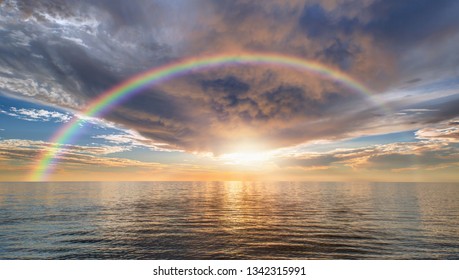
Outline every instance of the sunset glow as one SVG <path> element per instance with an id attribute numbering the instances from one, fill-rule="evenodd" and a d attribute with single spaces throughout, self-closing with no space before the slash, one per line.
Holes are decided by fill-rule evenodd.
<path id="1" fill-rule="evenodd" d="M 458 181 L 459 130 L 457 60 L 456 50 L 459 43 L 456 18 L 450 15 L 457 7 L 456 3 L 424 4 L 413 10 L 411 5 L 373 0 L 360 3 L 301 1 L 267 1 L 218 3 L 205 1 L 200 6 L 193 1 L 139 1 L 126 7 L 116 3 L 66 2 L 58 6 L 52 1 L 39 1 L 26 9 L 20 0 L 1 1 L 0 88 L 0 180 L 5 181 L 191 181 L 195 180 L 350 181 Z M 398 18 L 407 19 L 402 25 Z"/>

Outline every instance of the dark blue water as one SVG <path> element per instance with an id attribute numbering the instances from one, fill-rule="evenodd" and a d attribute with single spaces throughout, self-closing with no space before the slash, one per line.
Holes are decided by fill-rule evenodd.
<path id="1" fill-rule="evenodd" d="M 450 184 L 364 183 L 288 183 L 200 182 L 149 182 L 145 183 L 0 183 L 0 259 L 459 259 L 459 185 Z"/>

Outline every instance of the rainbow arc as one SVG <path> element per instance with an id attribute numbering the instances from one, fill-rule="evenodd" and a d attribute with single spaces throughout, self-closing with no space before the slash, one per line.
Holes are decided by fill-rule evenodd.
<path id="1" fill-rule="evenodd" d="M 367 96 L 371 96 L 371 90 L 354 78 L 339 70 L 315 61 L 306 60 L 298 57 L 273 53 L 242 53 L 240 54 L 224 54 L 201 57 L 195 57 L 182 60 L 158 67 L 137 75 L 104 92 L 87 105 L 87 109 L 81 113 L 86 116 L 91 117 L 100 117 L 107 112 L 116 106 L 148 88 L 175 77 L 187 74 L 189 71 L 209 69 L 229 65 L 274 65 L 281 66 L 307 72 L 318 76 L 322 78 L 334 81 L 354 91 L 358 92 Z M 44 152 L 37 158 L 35 166 L 30 175 L 29 180 L 34 181 L 42 181 L 47 179 L 51 175 L 53 168 L 57 163 L 63 145 L 73 142 L 71 140 L 76 136 L 82 120 L 75 118 L 62 126 L 48 141 L 55 144 Z"/>

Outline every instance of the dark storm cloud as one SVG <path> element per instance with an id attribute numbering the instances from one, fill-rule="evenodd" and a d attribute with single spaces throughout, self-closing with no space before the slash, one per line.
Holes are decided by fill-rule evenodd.
<path id="1" fill-rule="evenodd" d="M 368 7 L 364 7 L 356 1 L 339 1 L 338 8 L 328 11 L 320 4 L 310 4 L 306 3 L 299 19 L 299 24 L 301 28 L 309 37 L 316 38 L 336 38 L 340 35 L 351 35 L 358 32 L 369 34 L 380 42 L 389 44 L 396 48 L 403 44 L 415 44 L 428 37 L 446 35 L 448 31 L 458 32 L 456 28 L 459 23 L 457 15 L 459 8 L 459 4 L 454 0 L 442 0 L 438 1 L 424 0 L 409 0 L 405 1 L 391 0 L 375 0 Z M 349 7 L 361 13 L 350 15 L 340 11 L 349 9 Z"/>
<path id="2" fill-rule="evenodd" d="M 273 51 L 317 61 L 343 70 L 348 74 L 381 91 L 398 86 L 399 81 L 425 81 L 428 70 L 435 66 L 435 73 L 450 70 L 457 65 L 451 51 L 457 44 L 457 4 L 453 1 L 369 1 L 364 4 L 360 1 L 237 1 L 137 0 L 133 1 L 111 0 L 85 1 L 30 0 L 16 1 L 10 0 L 1 2 L 2 14 L 0 21 L 0 89 L 11 94 L 22 95 L 66 107 L 81 109 L 103 91 L 135 74 L 177 59 L 206 54 L 247 51 Z M 172 147 L 192 151 L 202 151 L 220 153 L 244 136 L 272 147 L 297 144 L 314 139 L 336 139 L 371 131 L 382 117 L 389 118 L 381 109 L 353 91 L 332 82 L 279 67 L 262 67 L 223 68 L 201 73 L 192 73 L 145 91 L 108 113 L 105 117 L 156 141 L 166 142 Z M 436 109 L 420 116 L 415 114 L 399 119 L 411 123 L 433 123 L 457 116 L 455 100 L 419 107 Z M 436 38 L 436 46 L 425 46 L 423 42 L 429 38 Z M 435 61 L 426 54 L 429 50 L 437 54 Z"/>
<path id="3" fill-rule="evenodd" d="M 322 59 L 343 69 L 349 69 L 360 51 L 359 42 L 354 33 L 362 28 L 362 24 L 360 23 L 358 18 L 345 15 L 341 15 L 336 12 L 328 12 L 319 4 L 305 4 L 298 23 L 302 31 L 311 39 L 317 40 L 325 46 L 317 53 L 317 57 Z"/>
<path id="4" fill-rule="evenodd" d="M 325 59 L 325 60 L 331 62 L 331 64 L 339 65 L 340 69 L 349 69 L 352 65 L 354 58 L 358 55 L 359 51 L 359 47 L 350 42 L 343 42 L 339 39 L 337 39 L 327 47 L 321 52 L 319 54 L 319 59 L 322 55 Z"/>
<path id="5" fill-rule="evenodd" d="M 319 4 L 314 4 L 310 5 L 306 4 L 299 19 L 299 24 L 301 28 L 309 37 L 314 38 L 335 38 L 339 34 L 350 35 L 358 27 L 359 23 L 356 18 L 346 18 L 348 17 L 335 18 L 333 14 L 326 12 L 324 8 Z"/>
<path id="6" fill-rule="evenodd" d="M 153 22 L 157 19 L 151 16 L 162 17 L 155 12 L 162 11 L 164 17 L 168 11 L 163 9 L 170 3 L 181 4 L 185 5 L 185 1 L 156 1 L 134 0 L 128 2 L 123 0 L 83 0 L 79 1 L 61 0 L 42 0 L 38 1 L 30 0 L 21 0 L 19 1 L 5 1 L 13 5 L 15 4 L 24 17 L 36 17 L 40 21 L 45 22 L 52 18 L 68 19 L 74 17 L 79 17 L 84 20 L 90 13 L 93 8 L 100 16 L 108 16 L 102 24 L 105 28 L 109 27 L 115 29 L 126 27 L 135 26 L 145 29 L 149 27 L 145 25 L 145 22 Z"/>
<path id="7" fill-rule="evenodd" d="M 300 115 L 316 116 L 320 113 L 318 108 L 318 100 L 314 100 L 306 94 L 305 89 L 298 87 L 285 85 L 274 89 L 263 94 L 262 98 L 264 105 L 264 115 L 268 117 L 269 116 L 276 117 L 284 120 L 288 120 L 295 116 Z"/>
<path id="8" fill-rule="evenodd" d="M 50 58 L 49 60 L 45 60 L 48 64 L 50 69 L 55 69 L 55 75 L 59 75 L 59 80 L 64 82 L 67 80 L 69 86 L 73 91 L 78 90 L 78 93 L 86 95 L 90 98 L 95 95 L 122 81 L 122 78 L 109 69 L 111 66 L 96 60 L 81 48 L 77 46 L 68 44 L 55 46 L 52 50 L 46 50 L 46 56 Z M 36 42 L 35 46 L 41 43 Z M 84 83 L 79 83 L 81 81 Z"/>
<path id="9" fill-rule="evenodd" d="M 405 1 L 391 0 L 377 0 L 369 8 L 372 17 L 365 27 L 365 31 L 380 39 L 394 43 L 394 47 L 400 44 L 415 44 L 422 40 L 427 38 L 445 35 L 450 30 L 457 32 L 457 26 L 459 22 L 457 15 L 459 8 L 458 2 L 454 0 L 441 0 L 437 1 L 425 0 L 409 0 Z"/>
<path id="10" fill-rule="evenodd" d="M 212 109 L 214 109 L 218 114 L 226 119 L 239 116 L 244 121 L 249 122 L 257 120 L 262 121 L 277 120 L 287 121 L 297 117 L 316 118 L 330 111 L 337 105 L 342 105 L 353 100 L 356 96 L 348 96 L 335 92 L 314 92 L 314 89 L 303 86 L 284 84 L 262 92 L 256 93 L 250 91 L 250 84 L 236 77 L 232 76 L 201 81 L 202 89 L 210 96 Z"/>
<path id="11" fill-rule="evenodd" d="M 236 77 L 234 76 L 227 76 L 229 77 L 220 78 L 213 80 L 205 80 L 201 82 L 203 89 L 206 90 L 211 89 L 216 91 L 220 91 L 234 95 L 238 95 L 244 93 L 245 93 L 250 90 L 250 85 L 242 81 Z"/>
<path id="12" fill-rule="evenodd" d="M 456 66 L 459 62 L 459 55 L 455 50 L 459 44 L 459 19 L 457 15 L 459 11 L 459 2 L 452 0 L 431 1 L 427 0 L 413 1 L 401 1 L 392 0 L 388 1 L 375 1 L 369 8 L 370 20 L 363 26 L 363 32 L 372 36 L 377 44 L 389 51 L 398 58 L 398 66 L 400 78 L 405 77 L 409 80 L 416 79 L 436 79 L 457 76 L 458 70 Z"/>
<path id="13" fill-rule="evenodd" d="M 351 69 L 349 66 L 357 62 L 362 64 L 362 59 L 371 59 L 378 63 L 370 53 L 368 47 L 362 39 L 371 37 L 373 49 L 384 50 L 382 54 L 387 60 L 383 65 L 394 59 L 395 68 L 391 71 L 396 71 L 397 75 L 385 81 L 384 83 L 399 82 L 398 76 L 405 76 L 411 80 L 421 78 L 434 69 L 443 75 L 449 70 L 446 74 L 451 75 L 457 74 L 454 64 L 459 63 L 459 55 L 455 54 L 454 50 L 459 43 L 459 19 L 457 15 L 459 11 L 459 2 L 452 0 L 431 1 L 427 0 L 412 0 L 406 1 L 388 0 L 375 0 L 366 5 L 356 1 L 337 1 L 335 7 L 326 9 L 322 3 L 305 4 L 299 22 L 300 28 L 308 37 L 320 42 L 324 48 L 318 52 L 319 57 L 344 69 Z"/>
<path id="14" fill-rule="evenodd" d="M 33 79 L 44 93 L 34 94 L 22 93 L 69 106 L 58 96 L 45 96 L 49 88 L 59 89 L 58 93 L 64 92 L 73 95 L 75 108 L 81 102 L 80 95 L 89 98 L 114 85 L 127 77 L 151 67 L 167 58 L 170 51 L 167 45 L 160 42 L 159 36 L 154 36 L 152 26 L 145 20 L 152 17 L 145 12 L 145 5 L 149 1 L 130 1 L 128 6 L 126 1 L 5 1 L 5 16 L 2 20 L 4 28 L 0 32 L 4 33 L 4 39 L 0 44 L 3 63 L 12 71 L 20 73 L 24 80 Z M 5 79 L 6 90 L 14 92 L 12 79 Z M 158 12 L 163 8 L 158 4 L 153 11 Z M 28 87 L 25 82 L 22 87 Z"/>
<path id="15" fill-rule="evenodd" d="M 137 131 L 144 136 L 158 142 L 167 143 L 176 149 L 189 148 L 193 142 L 201 142 L 199 137 L 204 137 L 206 132 L 210 142 L 214 136 L 207 130 L 201 128 L 210 126 L 210 118 L 214 115 L 201 115 L 206 112 L 201 101 L 195 100 L 190 96 L 176 96 L 174 92 L 170 93 L 157 88 L 153 88 L 147 90 L 124 102 L 122 106 L 115 108 L 105 116 L 112 121 Z"/>
<path id="16" fill-rule="evenodd" d="M 205 80 L 201 82 L 203 90 L 211 96 L 211 108 L 217 113 L 220 120 L 224 121 L 231 117 L 231 114 L 235 113 L 240 117 L 250 122 L 250 119 L 260 114 L 257 102 L 248 94 L 247 94 L 250 89 L 250 85 L 233 76 L 223 78 L 219 78 L 214 80 Z"/>
<path id="17" fill-rule="evenodd" d="M 284 85 L 262 94 L 262 102 L 266 116 L 278 117 L 279 119 L 286 120 L 292 119 L 296 116 L 303 116 L 301 117 L 316 119 L 320 117 L 327 116 L 339 104 L 343 108 L 346 103 L 351 103 L 355 100 L 355 96 L 347 96 L 334 92 L 330 92 L 326 91 L 321 93 L 320 96 L 314 96 L 308 88 L 289 85 Z"/>

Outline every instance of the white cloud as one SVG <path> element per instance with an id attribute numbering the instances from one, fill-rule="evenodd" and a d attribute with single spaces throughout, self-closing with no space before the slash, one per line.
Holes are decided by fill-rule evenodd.
<path id="1" fill-rule="evenodd" d="M 84 43 L 82 39 L 78 38 L 68 37 L 63 36 L 62 38 L 73 42 L 81 46 L 89 49 L 90 47 Z"/>
<path id="2" fill-rule="evenodd" d="M 437 124 L 417 130 L 415 133 L 417 140 L 410 142 L 397 142 L 386 144 L 371 145 L 355 148 L 338 148 L 325 152 L 309 152 L 301 147 L 295 147 L 282 149 L 278 155 L 278 163 L 284 167 L 296 166 L 304 169 L 329 168 L 342 166 L 352 168 L 356 170 L 373 169 L 389 170 L 398 172 L 421 169 L 432 170 L 459 166 L 459 150 L 457 146 L 459 142 L 459 119 L 456 118 Z"/>
<path id="3" fill-rule="evenodd" d="M 421 112 L 431 112 L 438 111 L 440 110 L 430 109 L 404 109 L 406 110 L 402 110 L 402 112 L 412 112 L 416 113 Z"/>
<path id="4" fill-rule="evenodd" d="M 123 134 L 110 134 L 93 136 L 94 139 L 102 139 L 112 144 L 122 145 L 126 145 L 130 147 L 145 147 L 151 149 L 149 150 L 158 151 L 168 152 L 177 151 L 182 151 L 169 146 L 169 144 L 157 142 L 153 140 L 147 138 L 132 130 L 125 130 Z"/>
<path id="5" fill-rule="evenodd" d="M 91 124 L 97 127 L 97 128 L 108 129 L 122 130 L 124 131 L 125 130 L 118 125 L 113 122 L 100 118 L 93 117 L 89 116 L 76 112 L 74 116 L 80 119 L 79 126 L 83 126 L 86 124 Z"/>
<path id="6" fill-rule="evenodd" d="M 67 107 L 74 108 L 79 108 L 80 104 L 60 85 L 55 81 L 50 80 L 44 81 L 38 81 L 27 76 L 22 78 L 18 76 L 0 76 L 0 89 L 8 93 L 19 94 L 24 96 L 36 98 Z M 1 69 L 4 73 L 9 70 Z"/>
<path id="7" fill-rule="evenodd" d="M 459 143 L 459 119 L 454 119 L 449 121 L 441 123 L 435 126 L 421 129 L 416 132 L 416 136 L 418 139 L 437 142 L 450 143 Z"/>
<path id="8" fill-rule="evenodd" d="M 52 15 L 48 13 L 41 12 L 37 12 L 38 17 L 46 19 L 50 23 L 54 24 L 63 28 L 76 28 L 83 29 L 83 28 L 87 29 L 96 30 L 100 24 L 97 20 L 93 18 L 74 16 L 61 17 L 57 15 Z M 40 20 L 35 20 L 38 22 Z"/>
<path id="9" fill-rule="evenodd" d="M 8 111 L 0 109 L 0 113 L 13 117 L 23 120 L 30 121 L 38 121 L 47 122 L 52 121 L 57 123 L 62 122 L 68 122 L 72 117 L 72 115 L 55 111 L 50 111 L 42 109 L 32 109 L 22 108 L 10 107 Z"/>
<path id="10" fill-rule="evenodd" d="M 158 163 L 143 162 L 129 159 L 112 157 L 106 157 L 105 155 L 125 150 L 125 147 L 103 146 L 89 146 L 67 145 L 63 145 L 60 147 L 60 151 L 56 156 L 60 162 L 81 165 L 109 166 L 118 167 L 160 167 Z M 54 148 L 54 144 L 42 141 L 25 140 L 17 139 L 10 139 L 6 140 L 0 140 L 0 166 L 3 161 L 21 161 L 31 165 L 39 154 Z"/>
<path id="11" fill-rule="evenodd" d="M 64 144 L 59 147 L 63 153 L 85 154 L 96 155 L 105 155 L 119 152 L 128 150 L 130 147 L 116 146 L 86 146 L 78 145 Z M 57 145 L 52 143 L 41 141 L 28 140 L 20 139 L 8 139 L 0 141 L 0 148 L 6 149 L 23 148 L 27 148 L 32 150 L 53 149 Z"/>

